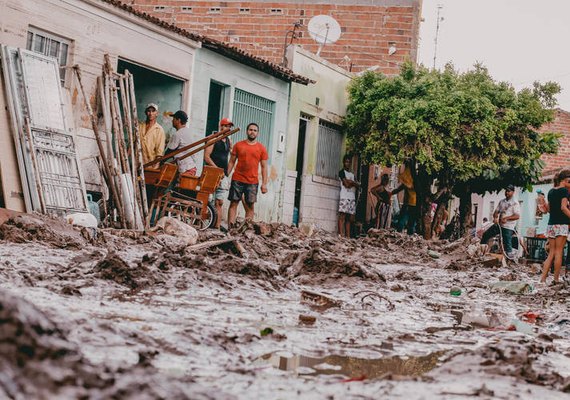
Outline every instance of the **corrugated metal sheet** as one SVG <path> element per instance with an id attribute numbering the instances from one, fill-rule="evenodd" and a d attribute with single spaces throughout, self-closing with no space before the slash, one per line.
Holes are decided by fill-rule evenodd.
<path id="1" fill-rule="evenodd" d="M 334 179 L 338 177 L 338 173 L 341 167 L 341 155 L 343 135 L 338 128 L 321 120 L 319 124 L 317 150 L 317 154 L 316 175 Z"/>
<path id="2" fill-rule="evenodd" d="M 235 125 L 241 128 L 241 131 L 236 134 L 233 139 L 234 143 L 238 141 L 246 139 L 246 128 L 249 123 L 253 122 L 259 124 L 259 132 L 258 141 L 264 145 L 270 151 L 271 138 L 273 135 L 273 119 L 275 103 L 272 101 L 248 92 L 235 88 L 233 110 L 233 121 Z"/>
<path id="3" fill-rule="evenodd" d="M 86 211 L 86 195 L 76 154 L 74 138 L 68 131 L 65 124 L 58 63 L 56 59 L 20 49 L 2 46 L 3 68 L 13 124 L 17 155 L 27 211 L 37 211 L 58 214 L 75 211 Z"/>

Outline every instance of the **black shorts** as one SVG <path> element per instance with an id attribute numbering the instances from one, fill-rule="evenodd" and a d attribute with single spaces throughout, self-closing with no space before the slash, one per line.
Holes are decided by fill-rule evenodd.
<path id="1" fill-rule="evenodd" d="M 249 184 L 233 180 L 232 179 L 228 197 L 228 200 L 235 202 L 241 201 L 243 195 L 247 203 L 252 204 L 256 202 L 258 189 L 258 184 Z"/>

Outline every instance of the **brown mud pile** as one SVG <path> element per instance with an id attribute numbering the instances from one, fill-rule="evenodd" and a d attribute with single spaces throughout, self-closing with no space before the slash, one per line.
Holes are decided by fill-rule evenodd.
<path id="1" fill-rule="evenodd" d="M 0 240 L 4 240 L 16 243 L 39 242 L 58 248 L 80 249 L 86 245 L 87 241 L 85 237 L 80 230 L 75 229 L 70 225 L 58 219 L 43 216 L 27 214 L 23 214 L 9 219 L 4 223 L 0 225 Z"/>
<path id="2" fill-rule="evenodd" d="M 205 389 L 188 379 L 177 382 L 162 378 L 158 381 L 154 375 L 156 371 L 148 360 L 157 354 L 139 353 L 139 362 L 130 368 L 113 370 L 91 364 L 82 357 L 80 349 L 68 341 L 66 332 L 61 329 L 43 312 L 33 305 L 4 290 L 0 290 L 0 397 L 16 399 L 33 398 L 41 399 L 55 398 L 78 399 L 97 398 L 140 399 L 142 392 L 147 399 L 211 399 L 215 398 L 228 399 L 234 398 L 219 391 Z"/>
<path id="3" fill-rule="evenodd" d="M 568 377 L 556 365 L 566 365 L 570 356 L 570 318 L 564 305 L 570 292 L 566 287 L 516 294 L 491 289 L 492 282 L 529 282 L 537 268 L 529 265 L 506 268 L 479 255 L 470 241 L 427 242 L 417 236 L 374 230 L 365 238 L 347 240 L 318 230 L 303 231 L 279 224 L 248 223 L 226 235 L 216 231 L 200 232 L 198 244 L 184 247 L 170 245 L 168 235 L 155 236 L 135 231 L 100 230 L 95 238 L 86 238 L 81 231 L 42 217 L 21 216 L 0 225 L 0 397 L 17 398 L 229 398 L 228 392 L 239 398 L 351 398 L 402 398 L 472 396 L 512 398 L 520 395 L 515 382 L 539 397 L 556 398 L 568 389 Z M 399 369 L 373 380 L 362 376 L 322 376 L 313 370 L 313 379 L 304 379 L 302 367 L 298 375 L 272 373 L 255 363 L 262 355 L 280 351 L 309 352 L 339 363 L 346 354 L 365 363 L 365 359 L 421 359 L 427 354 L 445 354 L 430 361 L 433 370 L 405 377 Z M 461 289 L 460 297 L 450 296 L 452 286 Z M 456 385 L 469 382 L 461 391 Z"/>
<path id="4" fill-rule="evenodd" d="M 111 280 L 117 283 L 128 287 L 133 290 L 138 289 L 142 289 L 158 284 L 162 284 L 166 281 L 160 274 L 164 269 L 156 269 L 152 270 L 143 263 L 144 259 L 136 265 L 130 265 L 117 254 L 111 251 L 106 257 L 97 263 L 93 269 L 94 275 L 101 279 Z"/>

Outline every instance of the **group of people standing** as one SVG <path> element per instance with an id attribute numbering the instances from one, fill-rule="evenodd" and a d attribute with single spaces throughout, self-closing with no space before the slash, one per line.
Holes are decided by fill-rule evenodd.
<path id="1" fill-rule="evenodd" d="M 217 212 L 216 228 L 221 229 L 223 201 L 226 197 L 230 202 L 228 213 L 228 227 L 234 226 L 236 222 L 238 204 L 243 201 L 246 219 L 252 220 L 254 215 L 254 206 L 257 201 L 259 182 L 259 171 L 261 167 L 261 193 L 267 193 L 268 175 L 268 170 L 267 166 L 268 154 L 264 145 L 257 141 L 259 130 L 258 124 L 252 122 L 247 127 L 246 132 L 247 138 L 233 145 L 230 138 L 226 137 L 205 148 L 204 153 L 204 164 L 224 169 L 224 178 L 214 194 L 214 202 Z M 172 124 L 176 131 L 171 137 L 167 145 L 164 129 L 157 121 L 158 113 L 158 105 L 150 102 L 145 109 L 146 121 L 139 123 L 139 132 L 141 139 L 143 158 L 145 164 L 158 158 L 193 143 L 193 136 L 187 125 L 189 116 L 182 110 L 166 114 L 172 117 Z M 178 166 L 178 173 L 195 176 L 198 170 L 197 158 L 193 155 L 184 157 L 191 149 L 174 156 Z M 223 118 L 219 123 L 220 132 L 225 133 L 231 130 L 234 124 L 229 118 Z"/>
<path id="2" fill-rule="evenodd" d="M 379 184 L 371 188 L 370 192 L 376 199 L 375 220 L 374 227 L 378 229 L 387 229 L 391 227 L 392 219 L 391 208 L 392 210 L 391 197 L 404 190 L 404 202 L 399 214 L 398 223 L 396 227 L 399 232 L 406 230 L 408 234 L 414 234 L 418 218 L 418 211 L 416 203 L 417 197 L 413 182 L 410 165 L 405 163 L 402 171 L 399 177 L 400 181 L 400 185 L 391 191 L 389 187 L 390 179 L 389 174 L 383 174 Z M 354 222 L 356 211 L 356 190 L 360 187 L 360 183 L 354 179 L 354 175 L 350 169 L 352 159 L 349 155 L 345 155 L 343 159 L 343 168 L 338 175 L 341 182 L 338 216 L 338 232 L 340 236 L 350 237 L 351 227 Z"/>

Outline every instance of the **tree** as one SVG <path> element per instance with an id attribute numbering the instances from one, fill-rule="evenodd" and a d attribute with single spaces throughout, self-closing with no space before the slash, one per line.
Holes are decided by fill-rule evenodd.
<path id="1" fill-rule="evenodd" d="M 441 71 L 405 63 L 398 76 L 390 77 L 370 71 L 354 79 L 349 86 L 349 103 L 345 124 L 349 148 L 358 153 L 364 162 L 386 165 L 398 165 L 407 160 L 415 166 L 414 184 L 417 194 L 421 218 L 427 211 L 426 197 L 432 196 L 431 186 L 435 179 L 439 186 L 444 186 L 461 199 L 460 211 L 463 230 L 469 225 L 471 211 L 470 198 L 472 193 L 500 190 L 506 182 L 527 188 L 539 177 L 543 166 L 540 156 L 544 153 L 553 153 L 557 151 L 559 134 L 553 133 L 537 133 L 540 127 L 554 118 L 555 96 L 560 90 L 559 84 L 550 82 L 543 84 L 535 83 L 533 87 L 517 91 L 509 83 L 494 81 L 484 66 L 476 64 L 472 70 L 460 74 L 450 63 Z"/>

